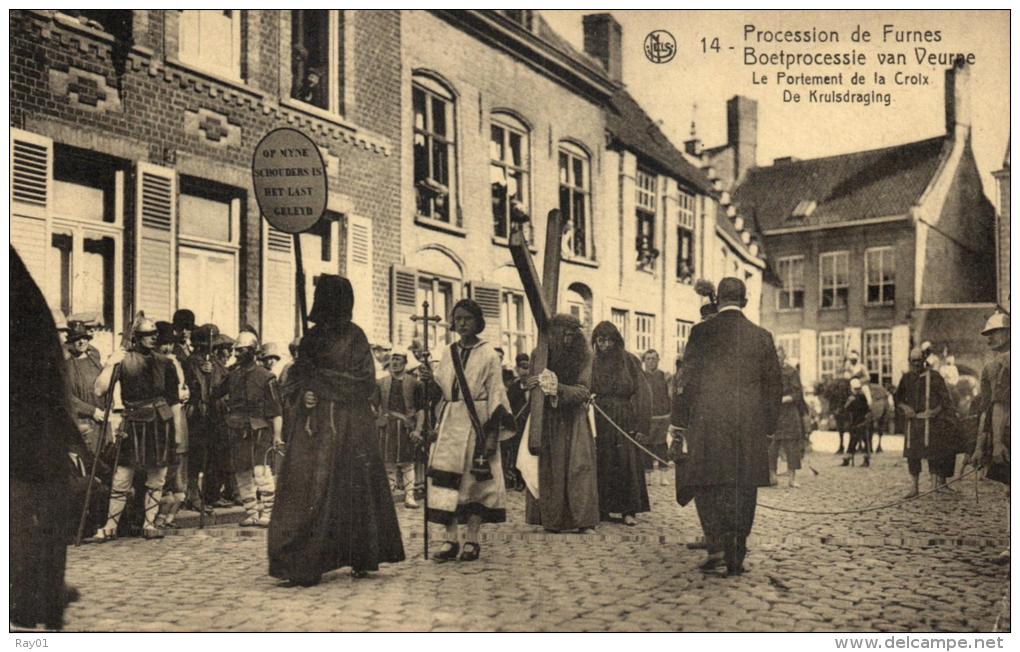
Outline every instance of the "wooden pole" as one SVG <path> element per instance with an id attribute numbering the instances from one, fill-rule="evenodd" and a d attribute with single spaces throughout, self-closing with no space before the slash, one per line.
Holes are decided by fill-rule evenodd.
<path id="1" fill-rule="evenodd" d="M 305 280 L 301 250 L 300 237 L 300 233 L 294 233 L 293 238 L 295 259 L 297 296 L 300 316 L 301 331 L 302 338 L 308 329 L 308 318 L 306 297 Z"/>

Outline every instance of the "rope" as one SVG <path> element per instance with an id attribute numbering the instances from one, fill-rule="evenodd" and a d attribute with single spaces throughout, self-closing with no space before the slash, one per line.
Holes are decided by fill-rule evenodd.
<path id="1" fill-rule="evenodd" d="M 882 510 L 908 503 L 939 491 L 944 487 L 961 481 L 968 476 L 978 472 L 976 467 L 939 486 L 924 492 L 885 504 L 856 509 L 832 511 L 806 510 L 795 510 L 757 502 L 757 507 L 785 513 L 813 515 L 834 515 L 855 514 Z M 592 400 L 592 404 L 599 413 L 630 442 L 659 462 L 665 464 L 669 463 L 650 451 L 635 440 L 617 424 Z"/>

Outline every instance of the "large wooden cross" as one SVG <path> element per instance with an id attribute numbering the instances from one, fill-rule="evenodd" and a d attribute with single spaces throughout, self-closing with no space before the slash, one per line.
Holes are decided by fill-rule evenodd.
<path id="1" fill-rule="evenodd" d="M 526 214 L 515 208 L 512 215 L 512 222 L 509 244 L 512 257 L 521 279 L 538 331 L 538 338 L 535 353 L 531 363 L 532 375 L 546 369 L 548 363 L 549 343 L 548 325 L 556 310 L 558 294 L 562 233 L 559 210 L 555 209 L 548 212 L 548 218 L 543 261 L 543 274 L 540 282 L 524 233 L 524 225 L 530 220 Z M 543 426 L 544 398 L 541 388 L 536 386 L 530 393 L 530 425 L 528 435 L 528 450 L 537 456 L 541 448 Z"/>

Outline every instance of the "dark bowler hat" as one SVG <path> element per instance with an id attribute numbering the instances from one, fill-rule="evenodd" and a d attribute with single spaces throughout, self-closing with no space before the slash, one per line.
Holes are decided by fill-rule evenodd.
<path id="1" fill-rule="evenodd" d="M 173 324 L 165 321 L 156 321 L 157 337 L 156 346 L 175 343 L 176 339 L 173 330 Z"/>
<path id="2" fill-rule="evenodd" d="M 530 364 L 530 357 L 528 353 L 521 352 L 517 354 L 515 358 L 515 362 L 516 362 L 518 366 Z"/>
<path id="3" fill-rule="evenodd" d="M 84 323 L 80 322 L 74 322 L 69 328 L 67 332 L 67 342 L 72 343 L 78 340 L 83 339 L 91 340 L 92 336 L 88 331 Z"/>
<path id="4" fill-rule="evenodd" d="M 214 324 L 209 323 L 199 326 L 192 334 L 192 345 L 198 347 L 208 347 L 219 335 L 219 328 Z"/>
<path id="5" fill-rule="evenodd" d="M 194 330 L 195 326 L 195 315 L 190 309 L 179 309 L 174 314 L 172 320 L 172 325 L 175 330 Z"/>

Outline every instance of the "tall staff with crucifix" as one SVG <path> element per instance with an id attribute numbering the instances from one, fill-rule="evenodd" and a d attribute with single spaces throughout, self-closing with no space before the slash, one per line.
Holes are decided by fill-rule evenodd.
<path id="1" fill-rule="evenodd" d="M 427 300 L 422 303 L 422 315 L 415 315 L 410 318 L 414 321 L 421 321 L 423 326 L 422 364 L 431 369 L 431 355 L 429 349 L 429 325 L 438 323 L 442 319 L 437 315 L 429 315 L 430 304 Z M 428 465 L 428 458 L 430 439 L 435 429 L 435 416 L 430 406 L 426 405 L 425 415 L 426 413 L 425 433 L 422 439 L 423 456 L 425 464 Z M 429 502 L 428 481 L 424 485 L 423 536 L 423 551 L 424 559 L 429 560 L 429 531 L 428 526 Z M 426 398 L 431 394 L 426 387 Z"/>

